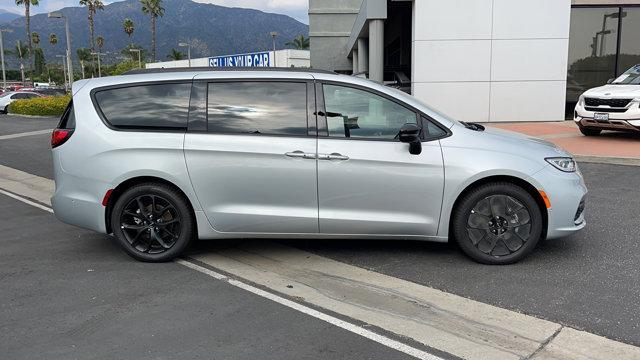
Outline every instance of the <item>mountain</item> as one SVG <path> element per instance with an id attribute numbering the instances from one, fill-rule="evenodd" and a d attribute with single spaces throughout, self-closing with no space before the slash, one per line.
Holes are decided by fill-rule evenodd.
<path id="1" fill-rule="evenodd" d="M 157 61 L 164 61 L 173 47 L 186 53 L 186 48 L 178 49 L 178 42 L 188 42 L 192 44 L 192 58 L 268 50 L 272 48 L 272 39 L 268 33 L 272 31 L 277 31 L 276 46 L 283 49 L 286 42 L 301 34 L 308 37 L 309 26 L 285 15 L 269 13 L 251 9 L 226 7 L 209 4 L 197 3 L 190 0 L 164 0 L 165 16 L 157 20 Z M 101 52 L 112 52 L 111 60 L 119 56 L 119 51 L 131 42 L 140 45 L 149 50 L 151 46 L 151 22 L 150 17 L 142 13 L 139 0 L 126 0 L 105 5 L 104 10 L 97 13 L 95 17 L 95 36 L 104 36 L 105 45 Z M 60 19 L 49 19 L 46 14 L 39 14 L 31 17 L 31 31 L 40 33 L 41 46 L 48 61 L 54 61 L 56 55 L 64 55 L 66 46 L 64 21 Z M 75 52 L 78 47 L 89 47 L 88 21 L 86 7 L 69 7 L 60 10 L 69 20 L 74 59 L 76 61 Z M 5 28 L 11 28 L 13 32 L 5 33 L 5 48 L 13 47 L 17 40 L 25 40 L 24 17 L 20 17 L 4 25 Z M 135 24 L 135 31 L 130 40 L 123 30 L 122 24 L 125 18 L 131 18 Z M 48 41 L 50 33 L 56 33 L 59 43 L 53 47 Z M 15 58 L 9 57 L 10 64 L 17 64 Z"/>
<path id="2" fill-rule="evenodd" d="M 21 15 L 6 11 L 0 9 L 0 24 L 6 23 L 11 21 L 15 19 L 21 17 L 19 16 Z"/>

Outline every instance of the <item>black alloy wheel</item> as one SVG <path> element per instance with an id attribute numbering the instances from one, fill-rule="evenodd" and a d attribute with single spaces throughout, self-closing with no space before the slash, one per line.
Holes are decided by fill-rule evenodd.
<path id="1" fill-rule="evenodd" d="M 168 261 L 180 255 L 191 239 L 193 232 L 193 226 L 194 222 L 186 199 L 171 188 L 157 184 L 142 184 L 134 187 L 126 191 L 118 198 L 112 212 L 112 222 L 114 233 L 121 245 L 128 254 L 139 260 L 154 262 Z"/>
<path id="2" fill-rule="evenodd" d="M 454 214 L 453 232 L 458 243 L 463 251 L 470 257 L 479 262 L 489 264 L 507 264 L 519 261 L 534 249 L 541 237 L 542 229 L 542 218 L 540 209 L 533 197 L 523 189 L 513 184 L 507 183 L 493 183 L 479 187 L 465 196 L 461 201 Z"/>

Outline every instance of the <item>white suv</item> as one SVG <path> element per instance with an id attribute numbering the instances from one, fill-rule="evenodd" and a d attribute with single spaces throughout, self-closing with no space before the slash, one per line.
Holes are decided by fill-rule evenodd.
<path id="1" fill-rule="evenodd" d="M 587 136 L 599 135 L 602 130 L 633 131 L 640 131 L 640 64 L 634 66 L 616 79 L 609 81 L 607 85 L 591 89 L 581 95 L 575 109 L 574 120 L 578 125 L 582 133 Z"/>

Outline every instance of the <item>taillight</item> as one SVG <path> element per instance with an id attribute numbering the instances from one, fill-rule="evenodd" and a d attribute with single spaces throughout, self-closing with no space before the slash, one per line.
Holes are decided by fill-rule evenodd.
<path id="1" fill-rule="evenodd" d="M 67 129 L 54 129 L 52 134 L 51 141 L 51 148 L 55 148 L 63 144 L 70 138 L 73 133 L 73 130 Z"/>

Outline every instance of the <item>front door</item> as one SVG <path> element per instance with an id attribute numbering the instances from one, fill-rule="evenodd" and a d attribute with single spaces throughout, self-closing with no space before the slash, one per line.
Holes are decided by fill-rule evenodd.
<path id="1" fill-rule="evenodd" d="M 392 99 L 365 89 L 325 83 L 319 91 L 324 94 L 326 129 L 326 136 L 318 138 L 318 176 L 319 224 L 321 233 L 335 234 L 436 236 L 441 208 L 444 181 L 443 162 L 439 141 L 424 141 L 421 155 L 409 154 L 409 145 L 400 142 L 395 138 L 403 124 L 423 122 L 415 111 Z M 431 123 L 424 131 L 429 129 L 433 132 L 443 131 Z"/>
<path id="2" fill-rule="evenodd" d="M 317 141 L 315 134 L 308 133 L 307 86 L 313 91 L 312 86 L 303 81 L 241 81 L 211 82 L 201 90 L 207 92 L 206 128 L 199 132 L 188 132 L 185 139 L 185 155 L 190 176 L 196 193 L 205 213 L 215 230 L 222 232 L 243 233 L 318 233 L 318 216 L 316 162 L 315 158 Z"/>

